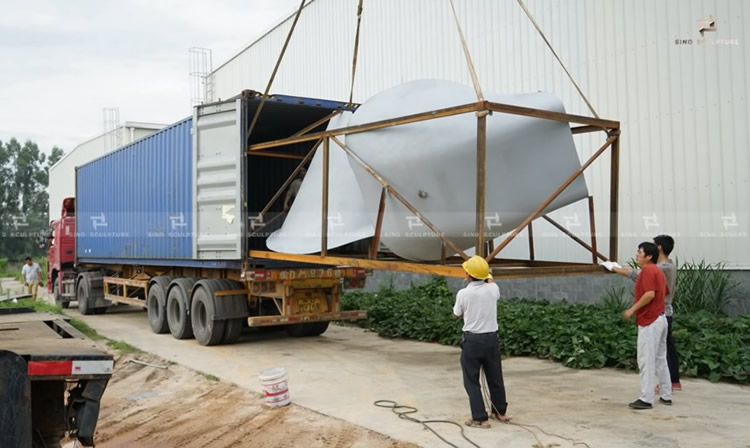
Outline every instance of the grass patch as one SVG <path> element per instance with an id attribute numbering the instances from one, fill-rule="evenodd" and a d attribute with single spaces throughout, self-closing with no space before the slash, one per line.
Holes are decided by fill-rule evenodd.
<path id="1" fill-rule="evenodd" d="M 214 375 L 209 374 L 201 371 L 196 371 L 197 373 L 205 378 L 210 381 L 214 382 L 218 382 L 220 381 L 219 378 Z"/>
<path id="2" fill-rule="evenodd" d="M 108 340 L 107 345 L 112 349 L 116 350 L 122 354 L 134 354 L 143 353 L 142 351 L 135 347 L 123 341 Z"/>
<path id="3" fill-rule="evenodd" d="M 49 312 L 62 315 L 63 311 L 61 307 L 57 305 L 52 305 L 42 300 L 20 299 L 15 303 L 11 301 L 6 301 L 0 302 L 0 308 L 13 308 L 26 307 L 34 309 L 35 312 Z"/>
<path id="4" fill-rule="evenodd" d="M 98 332 L 94 329 L 84 322 L 80 320 L 75 318 L 71 318 L 70 324 L 90 339 L 97 341 L 108 339 L 98 334 Z"/>

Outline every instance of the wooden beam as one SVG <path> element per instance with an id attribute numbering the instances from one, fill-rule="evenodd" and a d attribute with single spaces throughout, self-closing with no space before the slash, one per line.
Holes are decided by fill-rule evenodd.
<path id="1" fill-rule="evenodd" d="M 321 144 L 322 140 L 318 140 L 314 146 L 308 152 L 304 158 L 281 186 L 259 214 L 260 217 L 264 216 L 273 205 L 284 192 L 295 178 L 300 170 L 304 167 L 305 164 L 314 154 L 319 145 Z"/>
<path id="2" fill-rule="evenodd" d="M 429 275 L 437 275 L 462 279 L 465 275 L 463 268 L 459 265 L 455 266 L 433 265 L 421 263 L 401 261 L 377 260 L 334 256 L 304 255 L 253 250 L 248 253 L 251 258 L 312 264 L 359 267 L 359 268 L 397 271 Z M 525 278 L 532 277 L 581 275 L 599 273 L 605 273 L 602 267 L 589 264 L 542 262 L 536 261 L 541 265 L 534 267 L 512 267 L 492 266 L 493 275 L 497 278 Z"/>
<path id="3" fill-rule="evenodd" d="M 487 108 L 491 111 L 532 117 L 564 122 L 584 124 L 601 127 L 609 129 L 619 129 L 620 125 L 619 121 L 608 120 L 570 114 L 537 109 L 513 105 L 491 102 L 487 102 Z"/>
<path id="4" fill-rule="evenodd" d="M 339 109 L 330 114 L 311 124 L 290 136 L 290 138 L 300 136 L 306 134 L 310 131 L 325 123 L 329 121 L 333 118 L 341 113 Z"/>
<path id="5" fill-rule="evenodd" d="M 529 257 L 531 261 L 534 261 L 535 259 L 534 241 L 533 238 L 533 222 L 529 222 L 528 227 L 528 233 L 529 253 Z"/>
<path id="6" fill-rule="evenodd" d="M 589 251 L 595 253 L 595 257 L 602 259 L 604 261 L 608 261 L 606 257 L 595 250 L 585 242 L 572 233 L 567 229 L 548 216 L 544 215 L 543 218 L 559 230 L 572 239 L 577 243 Z M 596 261 L 593 262 L 596 264 Z"/>
<path id="7" fill-rule="evenodd" d="M 148 284 L 148 280 L 139 280 L 131 279 L 116 277 L 103 277 L 102 279 L 104 283 L 120 285 L 128 285 L 140 288 L 147 288 Z"/>
<path id="8" fill-rule="evenodd" d="M 292 36 L 306 0 L 301 0 L 300 4 L 288 34 L 272 72 L 266 87 L 265 91 L 261 97 L 261 101 L 257 108 L 246 134 L 247 138 L 251 136 L 261 112 L 265 103 L 279 67 L 283 59 L 284 55 Z"/>
<path id="9" fill-rule="evenodd" d="M 587 133 L 596 132 L 601 131 L 606 133 L 608 129 L 597 126 L 589 125 L 585 125 L 583 126 L 573 127 L 571 128 L 571 132 L 573 135 Z"/>
<path id="10" fill-rule="evenodd" d="M 370 259 L 354 258 L 334 256 L 304 255 L 271 252 L 265 251 L 251 250 L 249 254 L 250 258 L 283 261 L 340 266 L 348 266 L 369 269 L 375 269 L 417 273 L 417 274 L 436 275 L 451 277 L 464 277 L 464 270 L 459 266 L 447 266 L 433 265 L 401 261 L 374 260 Z"/>
<path id="11" fill-rule="evenodd" d="M 304 160 L 305 156 L 302 155 L 270 151 L 259 151 L 248 154 L 251 156 L 270 157 L 291 159 Z"/>
<path id="12" fill-rule="evenodd" d="M 553 201 L 589 166 L 615 141 L 617 140 L 617 136 L 613 134 L 597 152 L 593 155 L 578 169 L 550 196 L 533 212 L 520 224 L 513 230 L 510 234 L 487 258 L 488 261 L 493 258 L 514 239 L 521 229 L 525 227 L 537 217 Z"/>
<path id="13" fill-rule="evenodd" d="M 588 199 L 589 216 L 590 226 L 591 243 L 592 263 L 597 265 L 598 261 L 597 256 L 598 252 L 597 249 L 597 245 L 595 225 L 594 202 L 593 196 L 589 196 Z"/>
<path id="14" fill-rule="evenodd" d="M 375 231 L 371 245 L 369 256 L 373 259 L 377 258 L 377 255 L 379 247 L 385 208 L 386 190 L 384 187 L 381 191 L 381 195 L 379 205 L 378 213 L 376 223 Z"/>
<path id="15" fill-rule="evenodd" d="M 360 133 L 400 125 L 424 121 L 428 120 L 484 110 L 485 104 L 481 102 L 477 102 L 454 107 L 416 114 L 390 119 L 354 126 L 314 133 L 296 137 L 254 144 L 248 148 L 248 152 L 255 151 L 297 143 L 315 140 L 327 137 Z"/>
<path id="16" fill-rule="evenodd" d="M 610 168 L 610 214 L 609 256 L 611 260 L 617 260 L 618 254 L 618 231 L 619 189 L 619 135 L 616 135 L 612 144 Z"/>
<path id="17" fill-rule="evenodd" d="M 327 256 L 328 229 L 328 208 L 329 196 L 328 192 L 329 184 L 329 139 L 325 138 L 323 141 L 323 155 L 322 190 L 321 230 L 321 256 Z"/>
<path id="18" fill-rule="evenodd" d="M 487 112 L 483 111 L 477 113 L 477 142 L 476 165 L 476 230 L 477 234 L 475 252 L 478 255 L 485 257 L 487 254 L 485 246 L 485 220 L 486 198 L 486 150 L 487 152 L 486 139 L 487 135 L 486 128 L 486 120 Z"/>
<path id="19" fill-rule="evenodd" d="M 107 300 L 114 303 L 120 303 L 129 305 L 133 306 L 146 308 L 147 304 L 145 300 L 138 299 L 105 293 L 103 298 Z"/>

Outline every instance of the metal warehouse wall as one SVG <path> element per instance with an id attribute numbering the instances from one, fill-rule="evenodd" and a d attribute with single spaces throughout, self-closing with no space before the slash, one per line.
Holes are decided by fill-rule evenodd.
<path id="1" fill-rule="evenodd" d="M 750 269 L 750 201 L 741 198 L 750 191 L 749 118 L 748 104 L 750 41 L 745 30 L 750 22 L 750 5 L 740 0 L 630 0 L 526 0 L 526 4 L 601 116 L 622 121 L 620 180 L 620 260 L 630 257 L 637 243 L 661 232 L 676 235 L 678 258 L 726 262 L 731 266 Z M 431 77 L 471 84 L 448 2 L 431 0 L 365 0 L 354 101 L 361 102 L 381 90 L 414 79 Z M 591 115 L 515 0 L 475 0 L 454 2 L 484 90 L 513 94 L 544 89 L 560 96 L 570 113 Z M 272 89 L 274 93 L 341 99 L 348 99 L 357 2 L 353 0 L 314 0 L 304 10 Z M 215 71 L 209 80 L 214 99 L 230 97 L 247 88 L 264 89 L 292 22 L 288 19 Z M 537 220 L 534 234 L 544 240 L 536 245 L 537 258 L 589 260 L 584 250 Z M 597 201 L 597 230 L 605 238 L 608 227 L 608 156 L 587 171 L 586 180 Z M 557 220 L 576 233 L 587 232 L 588 215 L 584 203 L 555 213 Z M 584 161 L 605 139 L 601 136 L 576 136 L 580 157 Z M 527 245 L 523 235 L 508 248 L 507 256 L 526 256 Z M 699 19 L 715 18 L 715 30 L 699 34 Z M 606 249 L 607 241 L 600 238 L 599 246 Z"/>
<path id="2" fill-rule="evenodd" d="M 49 186 L 48 191 L 49 197 L 48 204 L 50 221 L 60 217 L 63 198 L 75 196 L 75 168 L 107 153 L 107 141 L 111 133 L 106 133 L 85 142 L 77 146 L 72 150 L 64 155 L 49 171 Z M 116 140 L 125 145 L 144 137 L 150 135 L 163 126 L 158 124 L 140 123 L 126 124 L 111 132 L 120 133 Z"/>

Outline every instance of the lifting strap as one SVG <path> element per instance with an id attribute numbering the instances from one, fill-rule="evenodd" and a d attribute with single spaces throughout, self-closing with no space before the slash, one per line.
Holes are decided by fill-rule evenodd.
<path id="1" fill-rule="evenodd" d="M 475 89 L 478 101 L 484 101 L 484 99 L 480 84 L 476 73 L 468 47 L 457 16 L 453 0 L 449 0 L 458 32 L 460 37 L 464 53 L 474 88 Z"/>
<path id="2" fill-rule="evenodd" d="M 357 63 L 358 52 L 360 33 L 361 18 L 363 9 L 363 0 L 359 0 L 357 12 L 357 23 L 355 39 L 352 65 L 351 86 L 349 98 L 349 104 L 352 104 L 353 100 L 353 93 L 355 78 Z"/>
<path id="3" fill-rule="evenodd" d="M 517 0 L 517 1 L 540 35 L 563 69 L 588 107 L 591 112 L 596 118 L 600 118 L 599 116 L 572 76 L 558 55 L 526 6 L 523 0 Z"/>
<path id="4" fill-rule="evenodd" d="M 247 137 L 249 138 L 256 124 L 262 109 L 267 98 L 271 87 L 286 50 L 304 6 L 306 0 L 301 0 L 301 1 L 290 30 L 277 61 L 270 78 L 264 93 L 261 98 L 261 101 L 255 113 L 247 132 Z"/>

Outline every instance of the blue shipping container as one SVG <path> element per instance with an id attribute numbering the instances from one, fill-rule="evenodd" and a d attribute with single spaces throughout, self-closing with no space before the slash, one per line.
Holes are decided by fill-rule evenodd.
<path id="1" fill-rule="evenodd" d="M 191 117 L 77 168 L 76 176 L 77 256 L 79 262 L 105 263 L 130 261 L 145 264 L 162 264 L 158 260 L 188 260 L 192 258 L 193 239 L 192 200 L 193 183 Z"/>

